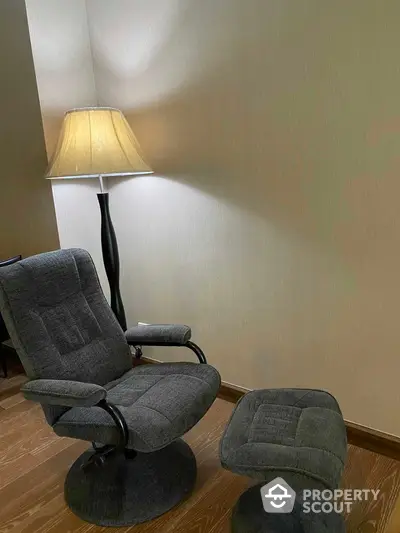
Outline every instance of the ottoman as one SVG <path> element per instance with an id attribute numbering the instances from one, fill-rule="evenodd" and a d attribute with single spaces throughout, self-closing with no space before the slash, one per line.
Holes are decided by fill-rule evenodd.
<path id="1" fill-rule="evenodd" d="M 246 475 L 261 482 L 243 493 L 232 512 L 232 533 L 339 533 L 345 530 L 342 516 L 336 512 L 305 512 L 303 506 L 303 493 L 305 489 L 322 491 L 338 489 L 342 474 L 347 450 L 346 428 L 338 403 L 328 392 L 306 389 L 269 389 L 249 392 L 237 404 L 222 438 L 220 446 L 220 458 L 223 467 L 238 474 Z M 270 491 L 289 491 L 292 496 L 292 508 L 290 512 L 274 510 L 267 513 L 261 491 L 271 482 Z M 274 502 L 281 502 L 290 497 L 287 492 Z M 275 497 L 268 494 L 266 498 Z"/>

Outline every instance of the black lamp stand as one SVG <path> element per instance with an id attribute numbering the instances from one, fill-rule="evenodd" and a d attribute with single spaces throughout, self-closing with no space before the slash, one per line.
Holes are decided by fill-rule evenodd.
<path id="1" fill-rule="evenodd" d="M 120 274 L 118 246 L 115 233 L 110 214 L 109 207 L 109 195 L 106 191 L 97 194 L 101 215 L 101 236 L 102 252 L 105 269 L 110 288 L 111 303 L 111 307 L 123 331 L 127 331 L 127 326 L 125 312 L 120 291 L 119 280 Z M 103 190 L 102 181 L 100 178 L 101 187 Z"/>

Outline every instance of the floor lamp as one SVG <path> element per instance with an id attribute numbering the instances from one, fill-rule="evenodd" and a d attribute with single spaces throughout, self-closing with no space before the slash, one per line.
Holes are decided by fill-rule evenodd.
<path id="1" fill-rule="evenodd" d="M 111 177 L 122 177 L 149 174 L 153 172 L 144 160 L 138 143 L 128 123 L 119 109 L 100 107 L 91 107 L 70 110 L 66 113 L 56 148 L 46 173 L 46 178 L 51 179 L 93 178 L 99 179 L 100 191 L 97 195 L 101 214 L 101 240 L 104 265 L 110 288 L 111 306 L 123 330 L 127 329 L 126 318 L 119 285 L 119 257 L 117 241 L 110 214 L 109 205 L 109 195 L 104 189 L 104 178 Z"/>

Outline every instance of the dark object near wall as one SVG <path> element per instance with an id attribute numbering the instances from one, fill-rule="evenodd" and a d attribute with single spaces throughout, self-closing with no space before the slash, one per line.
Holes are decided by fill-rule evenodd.
<path id="1" fill-rule="evenodd" d="M 4 377 L 8 377 L 6 356 L 7 351 L 14 351 L 11 341 L 9 341 L 9 335 L 3 319 L 0 314 L 0 359 Z M 22 255 L 19 255 L 8 259 L 4 261 L 0 261 L 0 267 L 8 266 L 22 259 Z M 8 341 L 7 343 L 3 344 L 6 341 Z"/>

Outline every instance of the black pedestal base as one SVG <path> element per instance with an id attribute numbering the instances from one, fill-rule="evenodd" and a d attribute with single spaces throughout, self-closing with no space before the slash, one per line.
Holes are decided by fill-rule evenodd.
<path id="1" fill-rule="evenodd" d="M 138 524 L 157 517 L 165 513 L 190 494 L 196 481 L 196 463 L 194 455 L 189 446 L 181 439 L 159 451 L 147 454 L 139 454 L 133 459 L 126 459 L 123 454 L 116 454 L 107 459 L 106 464 L 100 467 L 93 466 L 87 469 L 81 468 L 93 452 L 89 451 L 80 456 L 68 472 L 65 484 L 65 498 L 68 505 L 74 513 L 84 520 L 100 526 L 125 526 Z"/>
<path id="2" fill-rule="evenodd" d="M 307 514 L 303 513 L 301 500 L 297 498 L 293 511 L 289 514 L 271 514 L 266 512 L 263 507 L 260 493 L 260 489 L 266 483 L 261 483 L 249 489 L 241 495 L 233 510 L 232 515 L 231 529 L 232 533 L 345 533 L 345 528 L 343 519 L 341 515 L 334 512 L 329 514 Z M 290 477 L 286 474 L 285 479 L 290 483 Z"/>

